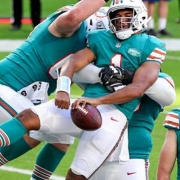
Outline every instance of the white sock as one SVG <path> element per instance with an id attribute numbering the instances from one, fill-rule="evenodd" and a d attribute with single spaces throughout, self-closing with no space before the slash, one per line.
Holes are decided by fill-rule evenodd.
<path id="1" fill-rule="evenodd" d="M 166 29 L 167 19 L 165 18 L 159 18 L 158 23 L 159 27 L 158 28 L 159 31 L 165 29 Z"/>

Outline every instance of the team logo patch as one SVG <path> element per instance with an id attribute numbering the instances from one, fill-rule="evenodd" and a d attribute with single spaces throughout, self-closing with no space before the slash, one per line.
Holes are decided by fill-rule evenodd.
<path id="1" fill-rule="evenodd" d="M 122 45 L 118 42 L 119 43 L 116 43 L 115 47 L 118 48 L 122 47 L 120 46 Z"/>
<path id="2" fill-rule="evenodd" d="M 136 57 L 140 57 L 141 55 L 141 51 L 140 53 L 137 49 L 131 48 L 129 50 L 128 48 L 128 53 L 131 55 Z"/>
<path id="3" fill-rule="evenodd" d="M 96 29 L 105 29 L 105 28 L 104 24 L 100 21 L 96 23 L 98 24 L 97 25 Z"/>

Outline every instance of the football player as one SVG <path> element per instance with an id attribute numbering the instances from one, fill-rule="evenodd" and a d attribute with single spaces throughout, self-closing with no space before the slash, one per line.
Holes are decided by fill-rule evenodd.
<path id="1" fill-rule="evenodd" d="M 63 65 L 65 57 L 67 57 L 86 46 L 86 37 L 87 31 L 98 28 L 105 28 L 99 17 L 95 15 L 95 23 L 90 18 L 86 23 L 85 19 L 95 12 L 98 11 L 101 6 L 106 5 L 104 0 L 91 1 L 89 0 L 82 0 L 82 1 L 73 6 L 67 6 L 60 9 L 49 16 L 32 31 L 27 39 L 14 51 L 2 60 L 0 62 L 0 121 L 2 122 L 14 116 L 22 110 L 47 101 L 47 96 L 54 92 L 56 88 L 57 74 L 59 68 Z M 51 141 L 44 146 L 37 160 L 35 169 L 32 180 L 40 178 L 44 179 L 48 179 L 63 157 L 68 147 L 73 141 L 71 137 L 62 135 L 58 142 L 54 143 Z M 30 132 L 14 144 L 7 148 L 1 148 L 0 161 L 1 166 L 11 160 L 16 158 L 35 147 L 43 140 L 43 134 L 38 132 Z M 97 14 L 103 17 L 106 15 L 106 11 L 102 10 Z M 54 160 L 52 155 L 51 157 L 46 155 L 53 150 Z M 48 163 L 43 165 L 45 158 Z M 101 27 L 96 25 L 101 23 Z M 85 83 L 89 80 L 85 79 Z M 13 126 L 11 126 L 12 130 L 13 132 Z M 85 73 L 84 75 L 81 77 L 85 77 Z"/>
<path id="2" fill-rule="evenodd" d="M 151 134 L 153 130 L 155 122 L 159 114 L 159 113 L 163 111 L 164 106 L 168 106 L 172 104 L 176 97 L 175 86 L 173 80 L 170 76 L 165 73 L 160 72 L 157 81 L 147 90 L 145 95 L 142 98 L 138 107 L 135 111 L 128 125 L 128 137 L 129 157 L 129 161 L 125 163 L 119 163 L 118 148 L 98 170 L 89 180 L 100 180 L 98 179 L 108 180 L 110 179 L 117 180 L 121 179 L 126 180 L 145 180 L 149 179 L 148 171 L 150 163 L 149 162 L 149 156 L 152 150 L 153 142 L 152 136 Z M 162 178 L 163 180 L 166 178 Z"/>
<path id="3" fill-rule="evenodd" d="M 176 164 L 177 164 L 177 167 L 176 180 L 179 180 L 180 178 L 180 160 L 179 162 L 180 157 L 179 155 L 180 149 L 179 145 L 180 139 L 179 141 L 180 133 L 180 129 L 179 131 L 180 124 L 179 126 L 180 120 L 180 108 L 173 108 L 166 116 L 163 124 L 164 126 L 167 130 L 163 145 L 161 150 L 159 160 L 157 172 L 157 180 L 170 180 L 172 172 Z"/>
<path id="4" fill-rule="evenodd" d="M 89 34 L 88 39 L 88 47 L 76 53 L 70 57 L 71 63 L 67 63 L 62 67 L 56 90 L 55 106 L 53 101 L 37 106 L 22 112 L 15 118 L 0 126 L 2 131 L 1 137 L 7 137 L 11 140 L 1 144 L 2 146 L 17 140 L 18 136 L 22 136 L 25 132 L 33 129 L 48 133 L 57 132 L 67 133 L 71 134 L 82 133 L 76 153 L 75 158 L 67 175 L 66 180 L 82 180 L 90 178 L 99 167 L 114 150 L 117 145 L 121 142 L 122 147 L 126 147 L 124 150 L 128 151 L 126 140 L 127 136 L 127 120 L 131 119 L 133 112 L 140 100 L 140 98 L 151 85 L 155 82 L 158 77 L 161 65 L 165 57 L 166 51 L 165 44 L 159 40 L 144 33 L 146 29 L 148 20 L 147 11 L 141 0 L 133 1 L 127 1 L 113 1 L 108 13 L 108 18 L 110 26 L 110 31 L 100 30 Z M 92 85 L 88 84 L 82 98 L 77 99 L 72 105 L 72 108 L 76 108 L 81 102 L 84 106 L 87 103 L 97 106 L 100 111 L 103 118 L 103 124 L 101 128 L 93 132 L 80 131 L 77 127 L 73 127 L 69 112 L 70 100 L 69 96 L 71 80 L 74 73 L 94 61 L 95 66 L 102 67 L 112 64 L 136 71 L 132 82 L 133 83 L 113 93 L 109 93 L 103 85 L 99 83 Z M 7 129 L 11 122 L 19 133 L 18 135 Z M 127 160 L 128 156 L 122 159 Z"/>

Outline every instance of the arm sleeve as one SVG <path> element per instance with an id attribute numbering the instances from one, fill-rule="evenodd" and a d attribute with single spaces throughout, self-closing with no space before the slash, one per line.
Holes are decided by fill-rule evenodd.
<path id="1" fill-rule="evenodd" d="M 169 81 L 169 79 L 158 77 L 158 78 L 154 84 L 147 90 L 145 94 L 158 103 L 162 106 L 168 106 L 172 104 L 176 98 L 176 94 L 175 89 L 173 85 L 174 84 L 173 81 Z"/>
<path id="2" fill-rule="evenodd" d="M 99 75 L 99 73 L 101 69 L 101 68 L 98 67 L 92 64 L 88 64 L 88 65 L 79 71 L 74 74 L 72 81 L 76 83 L 87 83 L 92 84 L 101 82 Z"/>

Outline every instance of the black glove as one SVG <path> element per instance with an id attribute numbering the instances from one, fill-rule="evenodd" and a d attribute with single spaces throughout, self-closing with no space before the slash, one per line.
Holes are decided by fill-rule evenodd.
<path id="1" fill-rule="evenodd" d="M 99 77 L 101 78 L 102 84 L 111 92 L 115 92 L 125 86 L 122 85 L 126 85 L 131 83 L 134 75 L 134 71 L 132 71 L 128 69 L 124 69 L 120 67 L 108 66 L 109 67 L 102 68 L 102 69 L 99 74 Z"/>
<path id="2" fill-rule="evenodd" d="M 124 87 L 126 86 L 121 83 L 123 82 L 115 82 L 113 83 L 109 83 L 105 85 L 106 89 L 111 92 L 115 92 Z"/>
<path id="3" fill-rule="evenodd" d="M 124 70 L 120 68 L 117 68 L 113 66 L 107 66 L 109 67 L 102 68 L 99 74 L 99 76 L 101 79 L 102 84 L 111 92 L 114 92 L 118 90 L 123 87 L 124 87 L 122 83 L 123 75 L 124 77 L 123 72 Z"/>
<path id="4" fill-rule="evenodd" d="M 124 78 L 124 69 L 115 67 L 113 66 L 108 66 L 103 68 L 102 68 L 99 74 L 99 76 L 101 79 L 102 84 L 105 85 L 110 83 L 114 83 L 117 82 L 117 81 L 122 83 L 122 81 Z"/>
<path id="5" fill-rule="evenodd" d="M 123 82 L 123 85 L 127 85 L 131 83 L 132 83 L 132 82 L 134 75 L 135 71 L 129 70 L 131 69 L 124 69 L 124 74 L 122 82 Z"/>

